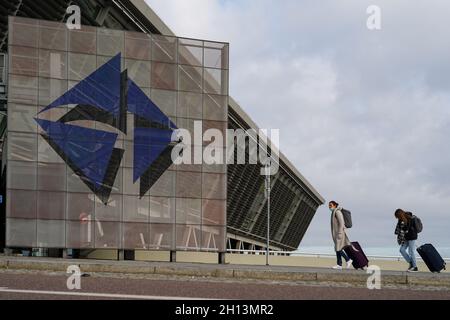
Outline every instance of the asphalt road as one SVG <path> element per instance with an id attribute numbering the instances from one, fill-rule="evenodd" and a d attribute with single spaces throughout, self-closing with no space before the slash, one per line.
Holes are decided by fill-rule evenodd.
<path id="1" fill-rule="evenodd" d="M 68 290 L 66 283 L 69 276 L 63 273 L 54 273 L 1 270 L 0 275 L 0 299 L 49 299 L 53 300 L 64 299 L 158 299 L 166 300 L 179 299 L 209 299 L 282 300 L 321 299 L 348 299 L 352 300 L 363 299 L 375 300 L 380 299 L 434 299 L 440 299 L 450 300 L 450 289 L 416 288 L 383 288 L 379 290 L 370 290 L 366 288 L 322 283 L 314 284 L 258 281 L 241 281 L 221 279 L 208 280 L 204 278 L 172 277 L 158 277 L 134 278 L 127 276 L 122 276 L 103 274 L 94 274 L 90 276 L 81 278 L 81 290 Z"/>

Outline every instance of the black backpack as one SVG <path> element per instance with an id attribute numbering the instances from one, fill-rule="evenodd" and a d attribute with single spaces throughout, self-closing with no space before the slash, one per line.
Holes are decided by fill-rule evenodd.
<path id="1" fill-rule="evenodd" d="M 352 226 L 352 222 L 351 213 L 350 211 L 345 209 L 341 209 L 341 211 L 343 216 L 344 222 L 346 228 L 351 228 Z"/>
<path id="2" fill-rule="evenodd" d="M 423 223 L 422 225 L 421 219 L 416 216 L 413 216 L 412 220 L 416 231 L 418 233 L 422 232 L 423 228 Z"/>
<path id="3" fill-rule="evenodd" d="M 422 232 L 423 228 L 423 226 L 422 222 L 420 218 L 412 214 L 414 213 L 411 212 L 407 212 L 405 213 L 411 217 L 412 224 L 417 233 L 418 233 Z"/>

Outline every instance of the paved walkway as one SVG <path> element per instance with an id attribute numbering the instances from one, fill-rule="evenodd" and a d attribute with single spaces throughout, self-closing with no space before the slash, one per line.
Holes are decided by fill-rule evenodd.
<path id="1" fill-rule="evenodd" d="M 351 283 L 358 285 L 365 285 L 369 276 L 368 272 L 361 270 L 333 270 L 329 268 L 280 266 L 259 266 L 226 264 L 222 265 L 214 264 L 129 261 L 113 261 L 82 259 L 67 259 L 53 258 L 0 256 L 0 269 L 15 270 L 54 271 L 66 271 L 69 265 L 78 265 L 83 273 L 113 273 L 139 275 L 158 275 L 204 277 L 212 278 L 245 279 L 280 281 L 332 282 Z M 431 286 L 450 289 L 450 273 L 435 274 L 428 272 L 410 273 L 398 271 L 381 270 L 381 277 L 383 285 Z"/>

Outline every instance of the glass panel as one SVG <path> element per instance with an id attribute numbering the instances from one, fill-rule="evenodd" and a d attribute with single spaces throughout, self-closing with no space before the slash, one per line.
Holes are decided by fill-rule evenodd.
<path id="1" fill-rule="evenodd" d="M 38 21 L 36 20 L 19 17 L 16 16 L 12 17 L 12 16 L 8 18 L 10 22 L 9 27 L 9 42 L 11 45 L 15 45 L 31 47 L 38 48 Z"/>
<path id="2" fill-rule="evenodd" d="M 150 87 L 151 67 L 151 63 L 148 61 L 137 60 L 133 60 L 125 59 L 125 67 L 127 70 L 128 78 L 132 80 L 140 87 L 144 87 L 148 88 Z"/>
<path id="3" fill-rule="evenodd" d="M 203 172 L 212 173 L 226 173 L 227 171 L 227 165 L 225 164 L 215 164 L 207 165 L 209 164 L 204 164 L 202 168 L 203 170 Z M 225 149 L 223 150 L 224 160 L 222 161 L 225 161 L 225 154 L 226 150 Z"/>
<path id="4" fill-rule="evenodd" d="M 123 157 L 122 164 L 124 167 L 133 168 L 134 151 L 133 148 L 134 145 L 132 141 L 128 141 L 126 140 L 124 141 L 125 149 L 124 155 Z"/>
<path id="5" fill-rule="evenodd" d="M 204 54 L 205 55 L 204 60 L 204 66 L 207 67 L 226 69 L 229 69 L 229 44 L 216 42 L 204 42 L 205 49 Z"/>
<path id="6" fill-rule="evenodd" d="M 225 247 L 226 239 L 226 226 L 210 226 L 202 225 L 202 249 L 210 251 L 216 251 L 223 252 L 227 249 Z"/>
<path id="7" fill-rule="evenodd" d="M 97 54 L 100 55 L 110 56 L 114 56 L 124 51 L 124 32 L 119 30 L 114 30 L 103 28 L 97 28 L 98 34 L 97 33 L 98 41 Z"/>
<path id="8" fill-rule="evenodd" d="M 33 134 L 22 133 L 10 132 L 8 139 L 8 146 L 7 150 L 9 155 L 9 160 L 30 161 L 37 161 L 37 136 Z"/>
<path id="9" fill-rule="evenodd" d="M 177 39 L 174 37 L 169 37 L 156 35 L 152 35 L 152 59 L 155 61 L 167 62 L 176 63 L 177 51 Z"/>
<path id="10" fill-rule="evenodd" d="M 67 219 L 76 221 L 80 221 L 93 220 L 94 218 L 94 195 L 87 193 L 67 193 Z"/>
<path id="11" fill-rule="evenodd" d="M 123 169 L 121 168 L 119 168 L 116 175 L 112 189 L 111 194 L 123 194 Z"/>
<path id="12" fill-rule="evenodd" d="M 68 89 L 68 84 L 67 80 L 63 80 L 44 78 L 39 78 L 39 105 L 46 106 L 52 103 L 57 99 L 63 95 Z M 61 106 L 57 108 L 63 108 L 65 112 L 67 112 L 66 108 Z M 49 111 L 50 113 L 53 109 Z M 41 117 L 41 115 L 38 116 Z"/>
<path id="13" fill-rule="evenodd" d="M 178 103 L 177 116 L 183 118 L 189 118 L 202 119 L 202 94 L 197 93 L 183 92 L 179 92 L 178 97 Z"/>
<path id="14" fill-rule="evenodd" d="M 145 223 L 122 223 L 123 231 L 123 249 L 147 249 L 150 239 L 150 231 L 149 224 Z"/>
<path id="15" fill-rule="evenodd" d="M 42 106 L 38 106 L 38 118 L 41 119 L 52 121 L 57 121 L 68 112 L 68 107 L 66 106 L 60 106 L 56 108 L 51 109 L 42 113 L 39 113 L 46 107 Z M 39 125 L 38 127 L 38 133 L 46 133 Z M 54 80 L 57 81 L 62 81 L 60 80 Z"/>
<path id="16" fill-rule="evenodd" d="M 178 86 L 179 90 L 193 92 L 197 92 L 202 93 L 202 75 L 203 69 L 200 67 L 194 67 L 179 65 L 179 84 Z"/>
<path id="17" fill-rule="evenodd" d="M 203 161 L 202 160 L 201 156 L 203 151 L 201 146 L 193 145 L 181 145 L 184 146 L 185 153 L 183 153 L 184 157 L 183 159 L 183 163 L 174 166 L 177 171 L 178 171 L 201 172 L 202 170 L 203 164 L 196 164 L 195 163 L 195 154 L 199 152 L 200 162 L 200 163 Z M 190 158 L 187 162 L 189 154 L 188 153 L 190 149 Z"/>
<path id="18" fill-rule="evenodd" d="M 92 73 L 96 70 L 97 66 L 96 56 L 92 55 L 81 54 L 73 53 L 69 53 L 69 80 L 82 80 Z"/>
<path id="19" fill-rule="evenodd" d="M 201 199 L 197 199 L 177 198 L 176 201 L 176 224 L 201 224 Z"/>
<path id="20" fill-rule="evenodd" d="M 37 247 L 44 248 L 65 248 L 65 220 L 37 220 Z"/>
<path id="21" fill-rule="evenodd" d="M 42 77 L 57 79 L 67 79 L 67 53 L 63 52 L 54 52 L 46 50 L 39 50 L 39 75 Z"/>
<path id="22" fill-rule="evenodd" d="M 157 197 L 150 197 L 150 223 L 175 223 L 175 198 Z"/>
<path id="23" fill-rule="evenodd" d="M 9 188 L 14 189 L 36 190 L 37 162 L 8 161 L 8 168 L 7 172 L 8 176 Z"/>
<path id="24" fill-rule="evenodd" d="M 174 224 L 150 224 L 150 241 L 149 248 L 156 250 L 166 250 L 175 248 L 175 241 Z"/>
<path id="25" fill-rule="evenodd" d="M 174 197 L 175 193 L 175 172 L 173 171 L 165 171 L 157 181 L 151 188 L 150 191 L 150 195 L 154 196 L 169 197 Z"/>
<path id="26" fill-rule="evenodd" d="M 132 222 L 149 222 L 149 213 L 150 201 L 148 196 L 144 196 L 142 199 L 137 196 L 124 196 L 124 204 L 123 217 L 123 221 Z"/>
<path id="27" fill-rule="evenodd" d="M 122 195 L 111 194 L 106 205 L 98 199 L 96 200 L 95 205 L 95 219 L 101 221 L 111 221 L 120 222 L 122 218 Z"/>
<path id="28" fill-rule="evenodd" d="M 179 250 L 199 250 L 201 246 L 201 234 L 200 225 L 176 225 L 176 248 Z"/>
<path id="29" fill-rule="evenodd" d="M 63 164 L 64 162 L 62 158 L 57 154 L 44 138 L 40 135 L 38 135 L 38 161 L 48 163 L 58 163 Z"/>
<path id="30" fill-rule="evenodd" d="M 204 163 L 202 168 L 203 172 L 214 173 L 226 173 L 226 158 L 225 160 L 226 152 L 226 148 L 217 148 L 213 146 L 206 146 L 203 151 L 203 159 Z"/>
<path id="31" fill-rule="evenodd" d="M 39 190 L 66 191 L 66 165 L 57 163 L 38 163 L 38 167 L 37 172 L 38 176 L 37 181 Z"/>
<path id="32" fill-rule="evenodd" d="M 198 127 L 197 131 L 200 131 L 203 125 L 202 121 L 198 119 L 177 118 L 177 119 L 176 123 L 178 128 L 188 130 L 190 134 L 191 138 L 191 144 L 194 145 L 199 145 L 201 146 L 203 142 L 201 136 L 201 139 L 195 139 L 194 135 L 195 131 L 194 129 L 197 124 L 197 128 Z"/>
<path id="33" fill-rule="evenodd" d="M 10 49 L 10 73 L 12 74 L 32 76 L 38 76 L 38 49 L 26 47 L 11 46 Z"/>
<path id="34" fill-rule="evenodd" d="M 221 140 L 222 146 L 226 146 L 226 140 L 225 142 L 227 126 L 227 122 L 205 120 L 205 121 L 202 122 L 203 126 L 203 135 L 207 130 L 211 129 L 215 129 L 219 131 L 223 139 Z M 211 139 L 209 142 L 205 138 L 204 145 L 208 145 L 211 143 Z M 212 132 L 210 133 L 214 135 L 214 140 L 217 133 L 213 132 Z M 217 137 L 220 138 L 220 136 Z"/>
<path id="35" fill-rule="evenodd" d="M 21 218 L 36 219 L 36 215 L 37 197 L 36 191 L 10 190 L 7 191 L 8 196 L 7 205 L 7 217 L 17 218 Z"/>
<path id="36" fill-rule="evenodd" d="M 96 57 L 97 63 L 97 68 L 101 67 L 102 66 L 111 60 L 113 58 L 110 56 L 98 56 Z M 121 69 L 122 71 L 125 70 L 125 60 L 126 59 L 122 58 L 120 60 L 121 65 Z"/>
<path id="37" fill-rule="evenodd" d="M 131 168 L 123 168 L 123 185 L 124 191 L 123 189 L 124 194 L 138 196 L 140 191 L 140 185 L 139 180 L 134 183 L 133 180 L 133 169 Z"/>
<path id="38" fill-rule="evenodd" d="M 9 247 L 36 247 L 36 220 L 24 219 L 6 219 L 6 245 Z"/>
<path id="39" fill-rule="evenodd" d="M 80 30 L 68 30 L 69 42 L 69 51 L 90 54 L 96 54 L 97 40 L 96 28 L 88 26 L 84 26 L 82 25 Z"/>
<path id="40" fill-rule="evenodd" d="M 12 104 L 12 103 L 8 105 L 8 110 L 9 116 L 7 117 L 8 125 L 8 129 L 12 131 L 19 131 L 33 133 L 37 133 L 37 124 L 34 118 L 36 116 L 37 110 L 36 106 L 23 105 L 17 104 Z"/>
<path id="41" fill-rule="evenodd" d="M 82 180 L 82 178 L 77 174 L 68 166 L 67 167 L 67 191 L 72 192 L 81 192 L 90 193 L 92 192 Z"/>
<path id="42" fill-rule="evenodd" d="M 24 105 L 33 105 L 33 106 L 38 104 L 38 77 L 33 77 L 14 75 L 9 75 L 8 98 L 8 103 L 16 103 Z"/>
<path id="43" fill-rule="evenodd" d="M 209 225 L 226 225 L 226 201 L 218 200 L 210 200 L 202 199 L 202 224 Z"/>
<path id="44" fill-rule="evenodd" d="M 176 80 L 177 74 L 177 67 L 175 64 L 171 64 L 156 62 L 152 62 L 152 68 L 151 85 L 153 88 L 173 90 L 177 90 L 177 84 Z"/>
<path id="45" fill-rule="evenodd" d="M 125 58 L 130 58 L 140 60 L 149 60 L 151 55 L 151 37 L 146 34 L 138 32 L 133 32 L 125 31 Z"/>
<path id="46" fill-rule="evenodd" d="M 226 199 L 226 175 L 222 174 L 203 173 L 202 196 L 205 199 Z"/>
<path id="47" fill-rule="evenodd" d="M 68 28 L 63 24 L 50 21 L 40 20 L 39 22 L 40 26 L 39 39 L 39 48 L 51 49 L 56 50 L 67 51 L 67 32 Z"/>
<path id="48" fill-rule="evenodd" d="M 224 95 L 228 95 L 228 73 L 226 70 L 214 69 L 210 69 L 204 68 L 204 91 L 207 93 L 217 94 Z"/>
<path id="49" fill-rule="evenodd" d="M 227 121 L 228 111 L 228 96 L 224 96 L 216 95 L 205 94 L 204 97 L 203 111 L 204 119 L 208 120 Z"/>
<path id="50" fill-rule="evenodd" d="M 134 127 L 135 129 L 134 122 L 134 117 L 132 116 L 127 116 L 127 134 L 122 138 L 127 141 L 134 141 Z"/>
<path id="51" fill-rule="evenodd" d="M 203 42 L 201 41 L 197 41 L 197 43 L 192 43 L 192 45 L 189 45 L 181 44 L 182 40 L 180 38 L 179 53 L 179 62 L 180 64 L 196 66 L 202 66 L 203 62 Z"/>
<path id="52" fill-rule="evenodd" d="M 228 50 L 226 46 L 222 49 L 210 48 L 206 48 L 205 46 L 204 53 L 204 66 L 207 67 L 213 68 L 228 69 Z"/>
<path id="53" fill-rule="evenodd" d="M 66 200 L 66 193 L 62 192 L 57 192 L 39 191 L 37 197 L 37 202 L 38 206 L 37 211 L 37 215 L 38 219 L 57 220 L 65 220 Z"/>
<path id="54" fill-rule="evenodd" d="M 151 99 L 158 107 L 162 112 L 169 116 L 176 116 L 177 98 L 177 92 L 175 91 L 152 89 L 151 92 Z"/>
<path id="55" fill-rule="evenodd" d="M 66 221 L 66 244 L 67 248 L 94 248 L 94 221 L 82 221 L 84 222 L 76 221 Z"/>
<path id="56" fill-rule="evenodd" d="M 201 178 L 201 173 L 195 172 L 191 172 L 177 171 L 177 194 L 176 192 L 177 197 L 201 198 L 202 186 L 201 188 L 202 183 Z"/>
<path id="57" fill-rule="evenodd" d="M 92 223 L 95 225 L 95 248 L 119 248 L 121 244 L 121 240 L 120 233 L 121 224 L 116 222 L 106 222 L 96 221 Z"/>

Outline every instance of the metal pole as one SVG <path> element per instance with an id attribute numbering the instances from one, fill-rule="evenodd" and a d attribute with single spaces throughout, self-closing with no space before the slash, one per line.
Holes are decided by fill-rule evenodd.
<path id="1" fill-rule="evenodd" d="M 270 237 L 270 195 L 271 187 L 270 182 L 271 184 L 270 177 L 270 165 L 266 166 L 266 182 L 267 202 L 267 234 L 266 255 L 266 263 L 267 267 L 269 265 Z"/>

